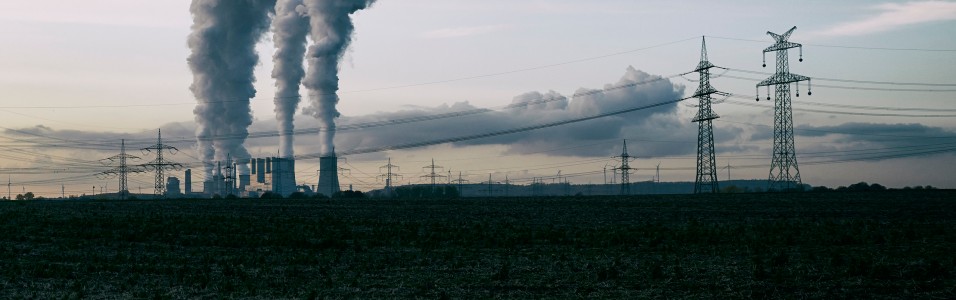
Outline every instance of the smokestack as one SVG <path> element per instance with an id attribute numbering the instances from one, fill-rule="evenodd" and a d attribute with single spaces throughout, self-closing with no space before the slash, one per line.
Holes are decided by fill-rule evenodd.
<path id="1" fill-rule="evenodd" d="M 191 183 L 191 169 L 186 169 L 185 171 L 184 186 L 184 190 L 187 195 L 191 193 L 192 192 Z"/>
<path id="2" fill-rule="evenodd" d="M 310 23 L 310 36 L 313 43 L 308 50 L 307 56 L 308 72 L 303 82 L 304 86 L 308 89 L 311 106 L 303 111 L 318 118 L 324 130 L 320 132 L 321 154 L 335 156 L 332 149 L 335 131 L 334 119 L 340 115 L 335 106 L 339 99 L 337 93 L 339 88 L 338 69 L 339 62 L 351 40 L 354 27 L 350 15 L 373 4 L 374 0 L 304 0 Z"/>
<path id="3" fill-rule="evenodd" d="M 340 192 L 340 188 L 337 173 L 338 175 L 337 159 L 334 155 L 330 156 L 320 157 L 320 174 L 317 187 L 316 192 L 330 197 L 334 195 L 335 193 Z"/>
<path id="4" fill-rule="evenodd" d="M 309 20 L 306 13 L 306 9 L 301 0 L 279 0 L 276 5 L 276 15 L 273 21 L 273 40 L 276 50 L 273 57 L 274 67 L 271 75 L 275 80 L 276 92 L 274 102 L 280 142 L 280 158 L 292 158 L 294 154 L 293 143 L 294 115 L 300 101 L 299 86 L 305 74 L 303 64 L 309 30 Z"/>
<path id="5" fill-rule="evenodd" d="M 253 85 L 255 78 L 253 72 L 259 61 L 255 48 L 256 43 L 269 28 L 270 15 L 275 9 L 276 0 L 242 0 L 232 1 L 210 0 L 193 0 L 190 8 L 193 18 L 192 32 L 189 36 L 188 43 L 191 53 L 187 60 L 193 75 L 193 82 L 190 88 L 198 102 L 193 111 L 197 125 L 197 149 L 204 164 L 204 172 L 207 179 L 213 176 L 213 161 L 223 160 L 228 152 L 240 159 L 251 157 L 243 144 L 248 136 L 248 126 L 253 122 L 249 102 L 255 95 L 256 91 Z M 239 173 L 248 175 L 248 169 L 244 168 Z"/>

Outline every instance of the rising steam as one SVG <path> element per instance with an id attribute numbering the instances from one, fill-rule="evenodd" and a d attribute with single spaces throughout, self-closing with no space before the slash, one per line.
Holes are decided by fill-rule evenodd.
<path id="1" fill-rule="evenodd" d="M 270 17 L 276 4 L 276 0 L 194 0 L 190 8 L 193 18 L 192 32 L 188 39 L 188 45 L 192 52 L 187 60 L 195 79 L 190 88 L 198 102 L 194 110 L 197 126 L 197 139 L 200 158 L 205 164 L 204 172 L 207 178 L 211 178 L 214 160 L 224 160 L 229 155 L 240 160 L 251 157 L 244 145 L 252 119 L 249 102 L 255 95 L 253 70 L 260 60 L 254 47 L 269 27 Z M 240 174 L 248 174 L 248 168 L 244 166 L 238 170 Z"/>
<path id="2" fill-rule="evenodd" d="M 293 143 L 293 117 L 299 103 L 299 86 L 305 74 L 303 64 L 307 42 L 306 38 L 309 33 L 309 20 L 306 13 L 306 9 L 301 0 L 279 0 L 276 6 L 276 15 L 273 21 L 273 40 L 276 50 L 273 57 L 274 65 L 272 76 L 276 81 L 275 109 L 280 141 L 280 156 L 290 158 L 294 156 Z"/>
<path id="3" fill-rule="evenodd" d="M 375 0 L 304 0 L 310 20 L 310 36 L 313 43 L 309 48 L 307 54 L 308 72 L 303 83 L 308 90 L 311 106 L 304 111 L 320 120 L 321 125 L 327 129 L 320 134 L 321 150 L 324 155 L 332 154 L 333 150 L 334 130 L 335 126 L 334 119 L 340 115 L 335 107 L 338 100 L 337 92 L 339 88 L 338 64 L 351 40 L 354 27 L 350 15 L 359 10 L 366 8 L 372 4 Z"/>

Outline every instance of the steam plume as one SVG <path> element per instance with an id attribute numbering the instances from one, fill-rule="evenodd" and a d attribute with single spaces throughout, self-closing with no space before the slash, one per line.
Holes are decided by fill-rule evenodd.
<path id="1" fill-rule="evenodd" d="M 188 39 L 188 45 L 192 52 L 188 59 L 194 81 L 190 88 L 198 102 L 194 110 L 198 147 L 201 160 L 205 163 L 204 173 L 209 179 L 212 175 L 212 161 L 225 159 L 228 155 L 241 160 L 251 157 L 244 145 L 252 119 L 249 102 L 256 94 L 253 84 L 255 78 L 253 72 L 259 58 L 255 50 L 255 44 L 268 29 L 270 16 L 275 6 L 275 0 L 194 0 L 190 7 L 193 18 L 192 32 Z M 244 166 L 239 170 L 239 174 L 248 174 L 248 168 Z"/>
<path id="2" fill-rule="evenodd" d="M 344 52 L 351 40 L 354 27 L 350 15 L 359 10 L 366 8 L 372 4 L 375 0 L 305 0 L 305 5 L 310 21 L 311 39 L 313 43 L 309 48 L 307 53 L 308 67 L 308 72 L 303 83 L 309 91 L 311 106 L 304 110 L 318 119 L 322 126 L 329 129 L 320 133 L 320 140 L 323 154 L 331 154 L 333 150 L 334 128 L 334 119 L 340 115 L 335 107 L 338 101 L 338 64 Z"/>
<path id="3" fill-rule="evenodd" d="M 294 114 L 300 101 L 299 96 L 299 86 L 305 74 L 303 63 L 307 42 L 306 38 L 309 32 L 309 20 L 306 14 L 306 9 L 301 0 L 279 0 L 276 7 L 276 15 L 273 21 L 273 39 L 276 51 L 273 57 L 274 65 L 272 76 L 276 81 L 275 111 L 279 133 L 281 157 L 293 157 L 294 153 L 293 144 Z"/>

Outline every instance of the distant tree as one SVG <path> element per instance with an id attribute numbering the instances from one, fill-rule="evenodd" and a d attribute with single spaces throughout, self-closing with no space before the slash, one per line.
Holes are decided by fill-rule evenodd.
<path id="1" fill-rule="evenodd" d="M 16 200 L 34 200 L 35 198 L 35 197 L 34 193 L 30 192 L 26 192 L 25 194 L 19 194 L 16 196 Z"/>
<path id="2" fill-rule="evenodd" d="M 234 200 L 239 198 L 237 196 L 233 194 L 230 194 L 226 196 L 225 199 Z"/>
<path id="3" fill-rule="evenodd" d="M 317 193 L 313 195 L 310 197 L 313 199 L 328 199 L 329 197 L 325 195 L 320 193 Z"/>
<path id="4" fill-rule="evenodd" d="M 852 184 L 846 188 L 850 191 L 868 191 L 870 187 L 868 183 L 864 182 L 858 182 L 860 183 Z"/>
<path id="5" fill-rule="evenodd" d="M 336 192 L 333 198 L 337 198 L 356 199 L 365 198 L 365 194 L 360 191 L 356 191 L 348 190 L 346 191 Z"/>
<path id="6" fill-rule="evenodd" d="M 816 192 L 824 192 L 831 191 L 833 190 L 825 186 L 816 186 L 811 189 L 811 191 Z"/>
<path id="7" fill-rule="evenodd" d="M 282 199 L 282 196 L 279 194 L 274 193 L 270 191 L 266 191 L 268 192 L 264 192 L 260 197 L 260 199 Z"/>
<path id="8" fill-rule="evenodd" d="M 296 191 L 298 192 L 291 193 L 287 198 L 290 199 L 306 199 L 307 197 L 305 193 Z"/>
<path id="9" fill-rule="evenodd" d="M 874 191 L 884 191 L 888 189 L 884 186 L 876 183 L 874 183 L 870 185 L 869 190 Z"/>
<path id="10" fill-rule="evenodd" d="M 937 189 L 937 188 L 930 185 L 925 186 L 925 189 L 929 190 L 933 190 Z"/>

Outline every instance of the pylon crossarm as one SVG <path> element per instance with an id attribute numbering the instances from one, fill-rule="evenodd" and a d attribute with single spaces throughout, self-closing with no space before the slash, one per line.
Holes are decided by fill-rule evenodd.
<path id="1" fill-rule="evenodd" d="M 790 42 L 779 42 L 764 49 L 763 52 L 772 52 L 784 50 L 794 48 L 802 47 L 802 44 Z"/>
<path id="2" fill-rule="evenodd" d="M 809 81 L 810 79 L 809 77 L 796 74 L 792 73 L 788 73 L 784 74 L 775 74 L 768 78 L 762 81 L 757 84 L 758 87 L 775 85 L 784 84 L 802 81 Z"/>

